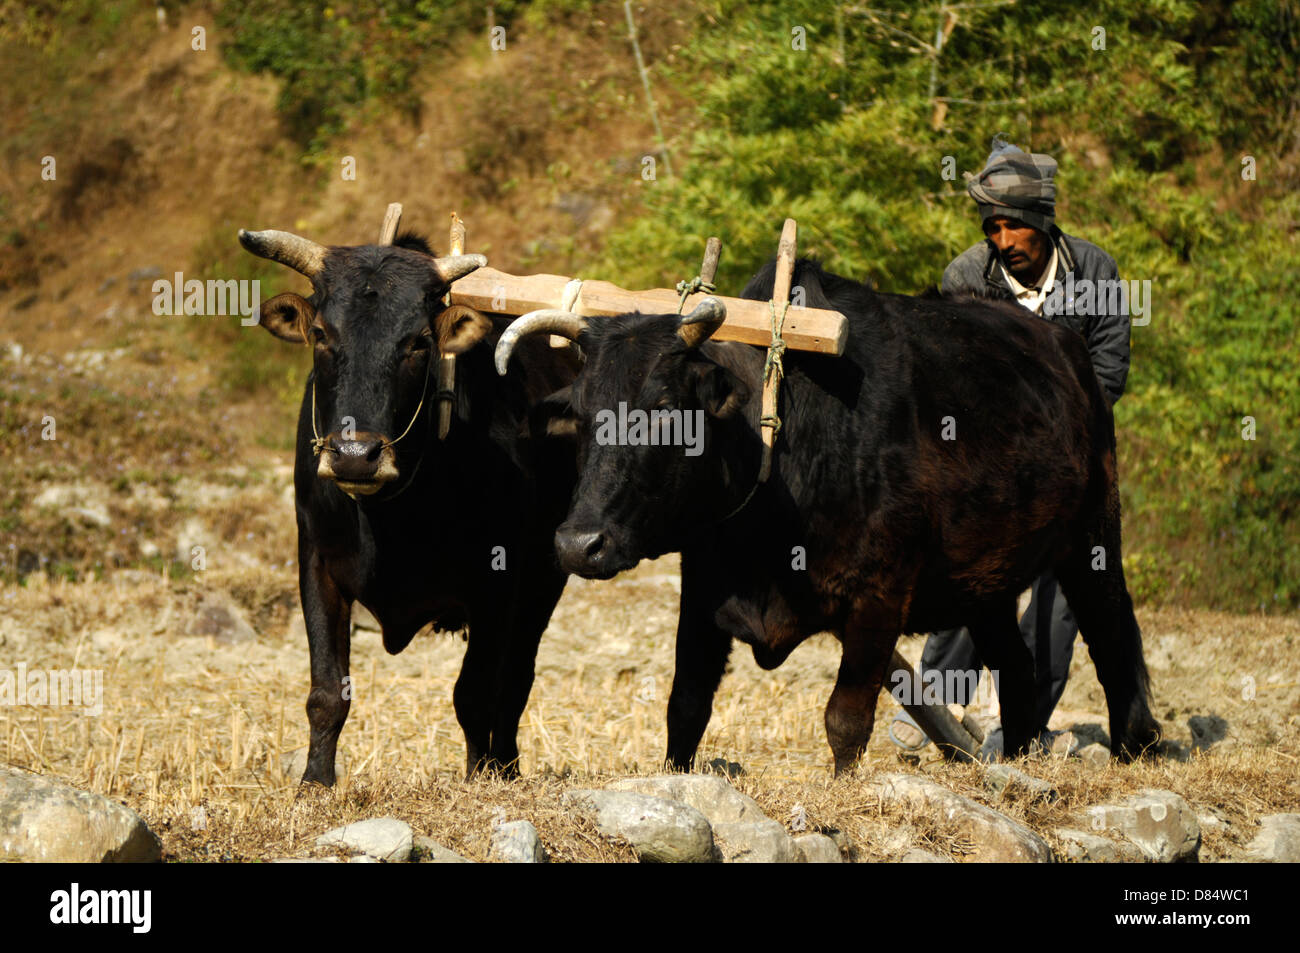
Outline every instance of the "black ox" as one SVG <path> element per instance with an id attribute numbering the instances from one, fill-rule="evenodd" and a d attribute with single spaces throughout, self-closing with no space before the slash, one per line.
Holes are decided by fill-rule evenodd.
<path id="1" fill-rule="evenodd" d="M 349 655 L 351 606 L 357 600 L 376 616 L 387 652 L 399 653 L 426 623 L 451 631 L 469 625 L 467 649 L 454 691 L 454 707 L 466 739 L 468 774 L 485 767 L 517 772 L 516 731 L 532 685 L 537 645 L 567 579 L 554 560 L 553 535 L 567 508 L 575 477 L 572 448 L 533 437 L 527 422 L 534 403 L 574 379 L 576 359 L 541 342 L 518 355 L 516 379 L 503 381 L 493 373 L 491 351 L 499 332 L 488 317 L 467 308 L 444 306 L 443 297 L 453 280 L 486 263 L 480 255 L 435 258 L 422 238 L 405 234 L 390 246 L 326 247 L 286 232 L 240 232 L 240 244 L 253 254 L 290 266 L 312 280 L 311 298 L 285 293 L 265 302 L 259 320 L 275 337 L 312 346 L 313 368 L 304 392 L 297 432 L 295 476 L 300 591 L 310 650 L 311 688 L 307 704 L 311 733 L 304 782 L 334 783 L 336 744 L 350 707 Z M 435 394 L 439 355 L 457 355 L 454 392 Z M 441 441 L 434 422 L 439 399 L 454 401 L 450 429 Z"/>
<path id="2" fill-rule="evenodd" d="M 668 761 L 680 770 L 690 768 L 734 637 L 750 644 L 759 666 L 773 669 L 814 632 L 831 630 L 842 642 L 842 662 L 824 718 L 837 774 L 851 766 L 865 748 L 893 647 L 900 635 L 968 625 L 984 661 L 999 674 L 1005 750 L 1024 754 L 1035 730 L 1034 669 L 1016 622 L 1017 595 L 1048 567 L 1057 574 L 1089 647 L 1109 708 L 1113 755 L 1128 760 L 1158 741 L 1141 641 L 1121 565 L 1120 510 L 1112 416 L 1080 335 L 1007 304 L 883 295 L 801 260 L 793 277 L 810 306 L 843 311 L 851 325 L 843 357 L 786 352 L 780 429 L 770 479 L 759 484 L 763 350 L 707 340 L 725 317 L 720 303 L 710 299 L 689 316 L 632 314 L 590 321 L 552 311 L 518 319 L 497 347 L 498 370 L 515 341 L 537 330 L 566 335 L 580 343 L 586 364 L 569 390 L 552 396 L 550 412 L 567 419 L 579 436 L 579 485 L 568 517 L 555 536 L 561 567 L 586 577 L 608 578 L 647 557 L 681 551 L 682 589 L 674 681 L 668 707 Z M 621 403 L 646 411 L 704 411 L 704 452 L 692 457 L 676 446 L 621 445 L 597 427 Z M 757 301 L 771 298 L 775 265 L 769 264 L 741 293 Z"/>

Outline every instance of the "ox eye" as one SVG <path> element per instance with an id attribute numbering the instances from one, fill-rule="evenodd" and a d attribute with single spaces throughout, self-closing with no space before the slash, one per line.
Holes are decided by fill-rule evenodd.
<path id="1" fill-rule="evenodd" d="M 412 358 L 424 355 L 430 350 L 431 344 L 431 337 L 428 335 L 419 335 L 412 339 L 407 346 L 407 357 Z"/>
<path id="2" fill-rule="evenodd" d="M 314 325 L 308 328 L 308 336 L 311 343 L 315 346 L 324 345 L 326 337 L 323 329 Z"/>

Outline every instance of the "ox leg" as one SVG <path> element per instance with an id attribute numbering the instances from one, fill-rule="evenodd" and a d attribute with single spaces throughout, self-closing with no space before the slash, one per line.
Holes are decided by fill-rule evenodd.
<path id="1" fill-rule="evenodd" d="M 667 741 L 666 768 L 675 771 L 691 771 L 698 747 L 711 717 L 713 701 L 731 651 L 732 637 L 718 627 L 715 621 L 717 583 L 712 576 L 714 562 L 709 555 L 687 550 L 682 555 L 682 591 L 675 647 L 675 667 L 667 711 Z"/>
<path id="2" fill-rule="evenodd" d="M 563 591 L 567 577 L 562 573 L 538 567 L 534 572 L 543 579 L 531 585 L 531 590 L 519 594 L 519 607 L 511 638 L 498 665 L 500 673 L 497 705 L 493 716 L 488 765 L 507 777 L 517 777 L 519 773 L 518 724 L 527 703 L 535 675 L 535 662 L 540 640 Z M 553 545 L 549 538 L 545 543 L 548 558 Z"/>
<path id="3" fill-rule="evenodd" d="M 838 777 L 853 767 L 864 751 L 872 732 L 877 701 L 899 633 L 898 628 L 880 628 L 878 619 L 864 617 L 857 612 L 847 625 L 841 639 L 843 650 L 838 676 L 825 712 L 825 727 L 834 758 L 834 773 Z"/>
<path id="4" fill-rule="evenodd" d="M 1035 671 L 1033 657 L 1021 634 L 1018 626 L 1016 602 L 1014 598 L 999 604 L 970 625 L 971 636 L 981 657 L 993 676 L 999 699 L 1005 756 L 1014 757 L 1027 754 L 1031 740 L 1038 734 Z"/>
<path id="5" fill-rule="evenodd" d="M 310 728 L 310 737 L 307 764 L 301 783 L 315 782 L 328 786 L 335 784 L 335 762 L 337 742 L 349 711 L 351 694 L 344 682 L 349 670 L 351 601 L 343 596 L 318 554 L 303 547 L 300 551 L 300 591 L 309 644 L 311 676 L 311 688 L 306 707 Z"/>
<path id="6" fill-rule="evenodd" d="M 1150 750 L 1161 738 L 1160 728 L 1149 709 L 1149 676 L 1143 655 L 1142 640 L 1123 572 L 1120 545 L 1119 506 L 1116 490 L 1097 531 L 1056 570 L 1064 594 L 1087 644 L 1107 700 L 1113 756 L 1127 762 Z"/>
<path id="7" fill-rule="evenodd" d="M 667 749 L 666 766 L 673 771 L 690 771 L 699 745 L 711 717 L 713 701 L 730 653 L 732 640 L 730 635 L 720 630 L 708 620 L 691 619 L 683 609 L 679 622 L 676 640 L 675 670 L 667 710 Z"/>
<path id="8" fill-rule="evenodd" d="M 470 778 L 486 767 L 491 740 L 491 722 L 500 644 L 505 627 L 495 613 L 490 616 L 487 611 L 475 612 L 471 606 L 468 643 L 461 670 L 453 690 L 453 702 L 458 721 L 464 733 L 466 742 L 466 778 Z"/>

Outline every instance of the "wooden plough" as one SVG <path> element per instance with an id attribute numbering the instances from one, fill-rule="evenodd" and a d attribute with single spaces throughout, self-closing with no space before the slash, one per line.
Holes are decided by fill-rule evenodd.
<path id="1" fill-rule="evenodd" d="M 645 313 L 683 312 L 705 295 L 724 303 L 727 318 L 711 338 L 769 348 L 769 357 L 764 386 L 761 425 L 764 455 L 760 481 L 768 477 L 779 421 L 780 351 L 788 349 L 842 356 L 848 334 L 848 321 L 841 312 L 803 307 L 790 299 L 798 231 L 794 219 L 786 219 L 778 248 L 773 300 L 765 302 L 714 294 L 704 289 L 711 289 L 722 247 L 719 238 L 708 239 L 696 289 L 686 294 L 669 289 L 630 291 L 605 281 L 590 281 L 548 274 L 517 276 L 485 266 L 454 282 L 447 297 L 448 304 L 465 306 L 486 313 L 516 317 L 538 309 L 558 308 L 586 317 L 604 317 L 638 311 Z M 980 744 L 943 705 L 929 705 L 920 700 L 902 705 L 946 757 L 963 761 L 976 759 Z M 439 438 L 446 436 L 454 390 L 455 358 L 443 357 L 438 368 Z M 401 215 L 401 204 L 393 203 L 388 206 L 378 243 L 392 244 Z M 465 254 L 465 225 L 455 212 L 451 213 L 450 254 Z M 890 663 L 891 673 L 902 672 L 910 686 L 920 684 L 910 664 L 895 650 Z M 558 337 L 551 343 L 568 347 L 569 342 Z"/>

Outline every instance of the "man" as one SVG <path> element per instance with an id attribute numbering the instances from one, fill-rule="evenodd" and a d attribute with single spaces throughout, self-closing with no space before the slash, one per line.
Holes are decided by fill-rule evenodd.
<path id="1" fill-rule="evenodd" d="M 1074 299 L 1066 296 L 1072 280 L 1117 281 L 1115 260 L 1094 244 L 1063 233 L 1054 223 L 1057 162 L 1048 155 L 1025 153 L 997 135 L 985 168 L 977 175 L 966 174 L 968 191 L 981 215 L 986 240 L 961 253 L 945 270 L 942 281 L 943 293 L 1012 298 L 1033 313 L 1073 328 L 1085 337 L 1101 387 L 1112 405 L 1123 394 L 1129 366 L 1129 317 L 1125 298 L 1116 309 L 1105 308 L 1105 293 L 1094 294 L 1088 314 L 1075 314 Z M 1065 687 L 1078 627 L 1050 571 L 1035 581 L 1029 608 L 1020 622 L 1021 632 L 1034 658 L 1038 690 L 1038 716 L 1042 733 Z M 983 666 L 967 628 L 935 633 L 927 641 L 921 661 L 921 678 L 929 685 L 928 671 L 938 671 L 946 704 L 971 704 L 966 687 L 974 684 Z M 896 717 L 890 733 L 896 744 L 908 750 L 919 750 L 928 740 L 905 712 Z M 943 672 L 976 672 L 972 678 L 942 679 Z M 1000 748 L 1000 733 L 993 734 L 984 746 L 988 752 Z"/>

